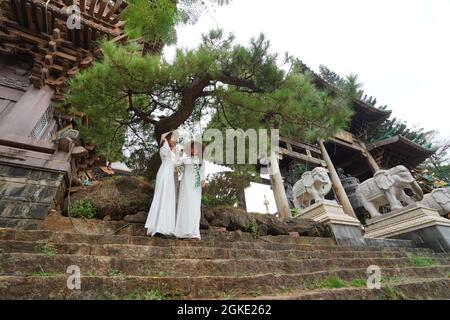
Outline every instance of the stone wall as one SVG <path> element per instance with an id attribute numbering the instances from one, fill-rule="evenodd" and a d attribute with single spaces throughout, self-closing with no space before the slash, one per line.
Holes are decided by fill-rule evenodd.
<path id="1" fill-rule="evenodd" d="M 49 172 L 19 167 L 2 164 L 0 164 L 0 227 L 6 227 L 32 229 L 37 228 L 40 223 L 47 215 L 50 209 L 54 207 L 56 203 L 62 200 L 65 186 L 63 173 Z"/>

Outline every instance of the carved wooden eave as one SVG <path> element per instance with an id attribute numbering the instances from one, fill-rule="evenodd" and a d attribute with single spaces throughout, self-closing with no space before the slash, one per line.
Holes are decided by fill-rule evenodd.
<path id="1" fill-rule="evenodd" d="M 115 1 L 112 5 L 109 1 L 101 0 L 94 0 L 89 2 L 85 0 L 51 0 L 47 1 L 41 0 L 3 0 L 0 4 L 0 54 L 10 55 L 25 54 L 32 56 L 34 63 L 30 80 L 34 87 L 39 89 L 48 84 L 55 92 L 53 99 L 58 101 L 63 99 L 66 80 L 78 71 L 91 65 L 95 58 L 99 57 L 101 53 L 98 49 L 96 43 L 101 38 L 117 41 L 121 41 L 126 39 L 123 29 L 124 22 L 120 20 L 120 14 L 126 6 L 125 2 L 121 0 Z M 67 27 L 67 21 L 72 13 L 67 9 L 74 4 L 79 6 L 81 15 L 80 24 L 81 28 L 72 30 Z"/>
<path id="2" fill-rule="evenodd" d="M 378 158 L 381 166 L 386 167 L 392 167 L 401 163 L 411 169 L 415 168 L 417 166 L 431 156 L 437 151 L 437 148 L 427 148 L 417 144 L 410 140 L 400 135 L 396 135 L 396 136 L 372 143 L 367 146 L 369 151 L 376 157 Z"/>

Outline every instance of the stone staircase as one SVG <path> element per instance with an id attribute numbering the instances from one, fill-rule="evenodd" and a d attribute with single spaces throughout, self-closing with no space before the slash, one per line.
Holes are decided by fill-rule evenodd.
<path id="1" fill-rule="evenodd" d="M 428 249 L 405 247 L 355 247 L 337 246 L 333 239 L 307 237 L 267 236 L 254 239 L 250 233 L 234 232 L 204 231 L 201 241 L 173 240 L 143 236 L 143 225 L 123 225 L 119 228 L 112 222 L 97 221 L 103 229 L 118 230 L 106 234 L 79 232 L 81 230 L 34 230 L 0 229 L 0 299 L 417 299 L 450 299 L 450 254 L 436 253 Z M 381 289 L 370 289 L 366 287 L 367 269 L 371 264 L 381 267 Z M 79 266 L 81 273 L 81 290 L 71 290 L 67 288 L 68 273 L 67 268 L 72 265 Z"/>

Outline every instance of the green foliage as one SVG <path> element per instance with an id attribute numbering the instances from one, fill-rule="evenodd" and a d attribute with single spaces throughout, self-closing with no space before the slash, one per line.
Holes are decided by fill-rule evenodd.
<path id="1" fill-rule="evenodd" d="M 160 291 L 160 290 L 155 289 L 149 291 L 143 292 L 139 290 L 135 290 L 129 293 L 125 294 L 117 295 L 119 294 L 102 294 L 97 296 L 96 299 L 99 300 L 169 300 L 170 296 Z"/>
<path id="2" fill-rule="evenodd" d="M 350 281 L 350 286 L 355 287 L 363 287 L 367 286 L 367 280 L 362 278 L 355 278 Z"/>
<path id="3" fill-rule="evenodd" d="M 235 299 L 235 295 L 231 292 L 223 292 L 221 296 L 221 299 L 224 300 L 233 300 Z"/>
<path id="4" fill-rule="evenodd" d="M 292 210 L 291 208 L 291 213 L 293 218 L 294 218 L 298 217 L 301 213 L 299 208 L 293 208 Z"/>
<path id="5" fill-rule="evenodd" d="M 0 254 L 1 256 L 4 252 L 4 249 L 2 248 L 0 248 Z"/>
<path id="6" fill-rule="evenodd" d="M 126 20 L 125 31 L 130 39 L 142 38 L 147 42 L 153 44 L 160 41 L 168 45 L 176 43 L 175 25 L 178 23 L 178 18 L 176 3 L 171 0 L 127 0 L 127 7 L 122 13 L 122 18 Z"/>
<path id="7" fill-rule="evenodd" d="M 250 182 L 252 178 L 251 174 L 242 170 L 238 170 L 231 172 L 221 172 L 212 174 L 208 176 L 208 181 L 202 193 L 202 204 L 207 207 L 226 206 L 233 206 L 241 200 L 240 196 L 244 189 L 250 186 Z"/>
<path id="8" fill-rule="evenodd" d="M 346 282 L 343 280 L 335 276 L 328 276 L 323 282 L 321 286 L 324 288 L 341 288 L 346 287 Z"/>
<path id="9" fill-rule="evenodd" d="M 259 234 L 258 226 L 257 222 L 255 218 L 252 218 L 251 221 L 247 227 L 250 231 L 252 235 L 253 239 L 255 239 L 259 238 L 260 235 Z"/>
<path id="10" fill-rule="evenodd" d="M 71 204 L 69 208 L 69 214 L 71 217 L 78 218 L 82 218 L 91 219 L 95 217 L 96 215 L 96 211 L 92 198 L 88 198 L 86 199 L 81 199 L 76 201 L 72 203 Z"/>
<path id="11" fill-rule="evenodd" d="M 108 42 L 102 42 L 103 60 L 95 63 L 89 68 L 80 72 L 69 82 L 70 90 L 66 98 L 66 104 L 85 113 L 91 121 L 89 127 L 82 127 L 83 137 L 97 145 L 98 153 L 111 161 L 123 158 L 123 147 L 130 147 L 135 160 L 144 159 L 157 150 L 153 133 L 176 128 L 206 110 L 213 118 L 208 127 L 223 130 L 234 127 L 244 129 L 279 129 L 281 135 L 307 141 L 329 137 L 347 125 L 347 120 L 352 113 L 348 98 L 340 94 L 336 96 L 320 90 L 313 85 L 311 75 L 302 73 L 299 66 L 300 62 L 290 56 L 285 59 L 288 72 L 278 65 L 278 55 L 270 53 L 269 41 L 262 35 L 251 40 L 247 47 L 235 43 L 233 36 L 225 37 L 221 30 L 214 30 L 203 37 L 203 43 L 195 50 L 177 50 L 174 62 L 168 62 L 155 55 L 142 55 L 138 48 L 132 44 L 122 46 Z"/>
<path id="12" fill-rule="evenodd" d="M 389 286 L 386 286 L 382 288 L 388 300 L 400 300 L 407 299 L 407 297 L 400 291 L 393 287 Z"/>
<path id="13" fill-rule="evenodd" d="M 39 270 L 32 273 L 32 276 L 39 277 L 48 277 L 59 276 L 63 273 L 51 271 L 45 271 L 41 265 L 39 265 Z"/>
<path id="14" fill-rule="evenodd" d="M 35 248 L 36 248 L 37 251 L 48 256 L 52 256 L 56 255 L 57 252 L 55 248 L 46 243 L 40 243 L 42 244 L 37 244 Z"/>
<path id="15" fill-rule="evenodd" d="M 107 275 L 110 277 L 122 277 L 123 275 L 122 271 L 113 269 L 109 269 L 107 272 Z"/>
<path id="16" fill-rule="evenodd" d="M 436 265 L 436 261 L 434 259 L 417 255 L 416 254 L 412 254 L 408 256 L 409 263 L 413 266 L 419 267 L 423 267 L 432 266 Z"/>

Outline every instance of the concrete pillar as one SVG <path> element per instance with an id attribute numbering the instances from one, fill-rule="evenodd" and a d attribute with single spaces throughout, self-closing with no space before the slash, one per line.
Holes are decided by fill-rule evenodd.
<path id="1" fill-rule="evenodd" d="M 270 157 L 270 168 L 269 175 L 278 213 L 280 218 L 292 218 L 291 212 L 289 206 L 283 183 L 281 174 L 279 168 L 278 157 L 273 150 Z"/>
<path id="2" fill-rule="evenodd" d="M 321 150 L 323 159 L 326 163 L 330 176 L 333 186 L 333 188 L 339 201 L 342 206 L 345 213 L 351 216 L 356 218 L 356 215 L 341 182 L 329 155 L 322 140 L 318 140 Z"/>

